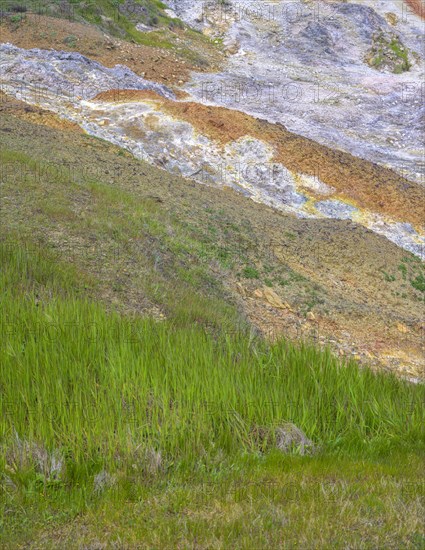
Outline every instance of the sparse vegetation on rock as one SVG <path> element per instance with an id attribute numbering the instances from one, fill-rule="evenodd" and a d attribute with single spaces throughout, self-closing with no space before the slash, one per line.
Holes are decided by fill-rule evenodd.
<path id="1" fill-rule="evenodd" d="M 411 66 L 409 59 L 408 50 L 401 43 L 398 37 L 394 35 L 390 36 L 382 32 L 374 33 L 373 39 L 373 45 L 368 53 L 366 58 L 369 65 L 379 70 L 389 70 L 396 74 L 409 71 Z"/>

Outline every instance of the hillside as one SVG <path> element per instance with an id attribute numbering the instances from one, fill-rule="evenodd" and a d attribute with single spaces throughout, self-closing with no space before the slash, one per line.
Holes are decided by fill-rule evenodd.
<path id="1" fill-rule="evenodd" d="M 412 387 L 388 375 L 375 375 L 352 364 L 341 368 L 329 354 L 283 342 L 270 347 L 249 331 L 246 318 L 255 311 L 260 324 L 276 311 L 271 304 L 237 296 L 230 284 L 233 261 L 244 272 L 243 289 L 250 281 L 241 245 L 245 244 L 250 258 L 259 258 L 255 212 L 258 208 L 263 223 L 288 230 L 288 219 L 233 192 L 203 188 L 121 155 L 119 149 L 68 128 L 62 131 L 14 117 L 2 114 L 2 134 L 10 142 L 1 159 L 14 166 L 2 188 L 2 241 L 3 415 L 2 433 L 6 526 L 4 542 L 14 548 L 17 540 L 34 548 L 91 546 L 119 540 L 127 547 L 166 546 L 176 544 L 169 527 L 180 533 L 182 546 L 222 544 L 222 532 L 237 547 L 301 545 L 358 543 L 364 538 L 371 544 L 415 544 L 420 541 L 421 495 L 420 475 L 423 386 Z M 318 456 L 299 458 L 301 440 L 295 438 L 290 456 L 278 450 L 288 420 L 305 430 Z M 46 151 L 66 158 L 73 170 L 39 160 Z M 375 527 L 356 535 L 366 508 Z M 249 526 L 255 517 L 251 499 L 262 513 L 253 532 Z M 121 165 L 124 172 L 112 183 L 107 180 Z M 298 511 L 301 503 L 309 512 L 300 521 Z M 30 519 L 23 530 L 21 506 Z M 282 542 L 280 529 L 287 524 L 290 528 Z M 293 271 L 293 286 L 301 282 Z M 144 323 L 140 315 L 157 320 Z"/>
<path id="2" fill-rule="evenodd" d="M 159 251 L 150 250 L 151 257 L 169 255 L 168 245 L 163 249 L 162 235 L 167 235 L 167 223 L 178 222 L 181 250 L 176 259 L 182 271 L 193 265 L 194 280 L 202 289 L 204 276 L 218 281 L 226 297 L 238 304 L 244 315 L 266 336 L 313 339 L 323 345 L 328 344 L 342 357 L 355 357 L 370 366 L 380 366 L 411 377 L 422 377 L 423 290 L 420 285 L 424 271 L 421 262 L 389 241 L 349 221 L 300 219 L 251 201 L 232 190 L 195 184 L 144 164 L 119 150 L 95 139 L 91 142 L 75 125 L 63 132 L 58 122 L 37 110 L 9 100 L 3 102 L 3 166 L 6 174 L 26 173 L 23 185 L 30 185 L 31 178 L 48 186 L 39 173 L 59 173 L 49 185 L 51 209 L 70 210 L 70 217 L 51 214 L 25 231 L 60 248 L 65 234 L 68 248 L 78 255 L 72 243 L 81 243 L 82 262 L 91 237 L 81 223 L 81 218 L 91 220 L 89 195 L 78 197 L 79 187 L 68 187 L 68 180 L 76 184 L 82 177 L 131 192 L 132 200 L 148 202 L 155 211 L 155 223 L 161 220 L 162 231 L 157 237 Z M 34 213 L 46 204 L 46 191 L 42 191 L 38 205 L 33 193 L 24 198 L 15 177 L 3 186 L 2 216 L 4 228 L 20 219 L 23 230 L 34 217 Z M 133 244 L 122 260 L 130 264 L 125 286 L 118 301 L 128 301 L 139 285 L 136 281 L 138 265 L 131 256 L 136 252 Z M 111 284 L 111 277 L 105 270 L 101 277 L 103 284 Z M 138 261 L 146 262 L 145 249 L 137 251 Z M 108 245 L 111 252 L 122 244 L 113 241 Z M 26 168 L 26 163 L 35 163 L 34 174 Z M 101 258 L 93 258 L 94 265 L 103 264 Z M 132 238 L 124 233 L 122 242 L 126 243 Z M 103 234 L 95 238 L 103 247 Z M 172 269 L 165 278 L 176 277 Z M 143 311 L 139 303 L 131 309 Z M 45 129 L 44 122 L 57 127 Z M 119 215 L 116 220 L 118 226 L 123 223 Z M 56 179 L 62 182 L 62 187 L 57 186 Z"/>
<path id="3" fill-rule="evenodd" d="M 289 15 L 285 2 L 273 2 L 267 13 L 252 2 L 161 2 L 154 0 L 67 2 L 5 2 L 0 21 L 0 324 L 2 336 L 0 347 L 0 540 L 3 548 L 423 548 L 424 366 L 424 195 L 420 123 L 424 108 L 415 97 L 423 70 L 423 52 L 418 48 L 421 10 L 415 2 L 300 1 Z M 269 81 L 274 96 L 250 93 Z M 280 95 L 297 85 L 298 101 Z M 409 102 L 401 101 L 399 92 L 410 82 Z M 319 96 L 308 95 L 318 80 Z"/>

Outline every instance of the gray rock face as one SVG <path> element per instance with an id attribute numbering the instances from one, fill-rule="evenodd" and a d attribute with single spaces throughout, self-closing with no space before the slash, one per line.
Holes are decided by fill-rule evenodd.
<path id="1" fill-rule="evenodd" d="M 66 96 L 72 101 L 76 99 L 91 99 L 100 92 L 115 89 L 151 90 L 169 99 L 174 99 L 174 93 L 163 85 L 148 81 L 138 76 L 127 67 L 118 64 L 113 68 L 108 68 L 78 53 L 35 49 L 27 50 L 21 49 L 9 44 L 0 44 L 0 81 L 17 84 L 22 82 L 22 89 L 26 89 L 28 85 L 39 88 L 39 93 L 47 96 Z"/>
<path id="2" fill-rule="evenodd" d="M 380 29 L 389 26 L 384 17 L 380 16 L 372 7 L 358 3 L 336 3 L 333 8 L 333 12 L 336 14 L 341 15 L 351 22 L 354 27 L 354 31 L 358 33 L 362 38 L 362 39 L 367 41 L 371 39 L 373 33 Z"/>
<path id="3" fill-rule="evenodd" d="M 320 201 L 316 203 L 316 207 L 318 211 L 332 218 L 339 219 L 352 219 L 352 214 L 358 210 L 356 208 L 348 204 L 342 203 L 338 201 L 334 200 L 329 200 L 327 201 Z"/>
<path id="4" fill-rule="evenodd" d="M 425 91 L 424 53 L 423 49 L 424 27 L 422 20 L 406 10 L 403 2 L 392 0 L 360 0 L 355 3 L 322 0 L 313 2 L 280 0 L 260 3 L 254 0 L 229 0 L 230 7 L 225 8 L 217 2 L 201 2 L 204 16 L 194 22 L 194 13 L 190 2 L 175 2 L 173 7 L 181 18 L 214 36 L 222 36 L 240 46 L 230 51 L 227 66 L 218 74 L 194 74 L 186 89 L 201 102 L 226 106 L 284 125 L 290 130 L 327 145 L 394 169 L 410 180 L 425 183 L 425 169 L 423 155 L 423 102 Z M 367 62 L 377 37 L 381 35 L 395 41 L 393 52 L 389 46 L 385 50 L 388 60 L 381 64 L 378 53 L 373 65 Z M 403 50 L 408 58 L 408 70 L 401 69 Z"/>

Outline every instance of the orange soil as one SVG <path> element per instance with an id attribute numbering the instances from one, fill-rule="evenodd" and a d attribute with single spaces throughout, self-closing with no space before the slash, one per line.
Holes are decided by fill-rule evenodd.
<path id="1" fill-rule="evenodd" d="M 103 101 L 142 101 L 146 99 L 156 100 L 162 110 L 179 119 L 189 122 L 201 133 L 223 145 L 248 135 L 268 143 L 275 148 L 275 162 L 280 162 L 292 171 L 318 177 L 326 184 L 336 189 L 341 198 L 354 202 L 356 206 L 384 215 L 388 215 L 397 220 L 411 223 L 419 229 L 423 226 L 425 219 L 423 206 L 425 197 L 425 190 L 420 186 L 407 180 L 390 170 L 351 155 L 319 144 L 307 138 L 291 133 L 281 124 L 272 124 L 237 111 L 190 102 L 176 102 L 164 99 L 153 92 L 126 90 L 113 90 L 99 94 L 95 99 Z"/>
<path id="2" fill-rule="evenodd" d="M 38 107 L 29 105 L 21 101 L 15 99 L 1 92 L 0 93 L 0 113 L 7 113 L 36 124 L 42 125 L 61 130 L 81 133 L 85 133 L 78 124 L 63 119 L 51 112 Z"/>
<path id="3" fill-rule="evenodd" d="M 425 19 L 425 4 L 424 0 L 406 0 L 407 3 L 417 15 L 424 19 Z"/>
<path id="4" fill-rule="evenodd" d="M 137 74 L 169 86 L 187 81 L 191 70 L 213 70 L 215 64 L 219 62 L 219 54 L 210 48 L 202 52 L 209 59 L 210 65 L 203 67 L 193 64 L 179 56 L 177 51 L 135 44 L 108 36 L 95 26 L 51 17 L 28 14 L 17 27 L 4 20 L 0 25 L 0 42 L 8 42 L 25 49 L 35 48 L 71 51 L 76 51 L 108 67 L 113 67 L 117 64 L 126 65 Z M 65 40 L 75 36 L 75 45 L 69 46 Z M 185 46 L 183 32 L 181 46 Z"/>

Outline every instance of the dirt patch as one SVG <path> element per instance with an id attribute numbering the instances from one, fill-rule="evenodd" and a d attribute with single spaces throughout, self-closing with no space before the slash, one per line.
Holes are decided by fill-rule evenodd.
<path id="1" fill-rule="evenodd" d="M 425 5 L 424 0 L 405 0 L 408 5 L 414 12 L 415 13 L 422 18 L 425 19 Z"/>
<path id="2" fill-rule="evenodd" d="M 189 79 L 190 71 L 213 71 L 218 68 L 221 58 L 220 53 L 207 43 L 203 44 L 198 60 L 189 60 L 183 54 L 184 48 L 189 49 L 193 46 L 191 39 L 183 30 L 177 37 L 182 47 L 170 49 L 140 45 L 117 39 L 107 35 L 96 27 L 92 25 L 32 14 L 28 14 L 18 26 L 10 24 L 5 18 L 0 25 L 0 42 L 8 42 L 24 49 L 37 48 L 79 52 L 89 58 L 99 62 L 107 67 L 111 68 L 118 64 L 126 65 L 138 75 L 148 79 L 168 85 L 182 84 Z"/>
<path id="3" fill-rule="evenodd" d="M 51 112 L 38 107 L 29 105 L 21 101 L 11 97 L 0 91 L 0 113 L 7 113 L 35 124 L 69 132 L 84 133 L 84 132 L 79 125 L 62 118 Z"/>
<path id="4" fill-rule="evenodd" d="M 328 347 L 342 360 L 354 360 L 377 371 L 384 370 L 395 372 L 409 378 L 424 379 L 423 350 L 420 326 L 415 326 L 406 333 L 400 333 L 400 324 L 394 321 L 390 322 L 377 312 L 359 316 L 351 310 L 346 312 L 338 311 L 341 307 L 336 307 L 330 315 L 311 314 L 306 317 L 295 311 L 283 310 L 274 307 L 252 293 L 242 298 L 244 310 L 250 322 L 259 329 L 263 336 L 269 340 L 275 341 L 283 337 L 296 342 L 303 342 L 324 348 Z"/>

